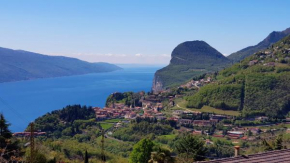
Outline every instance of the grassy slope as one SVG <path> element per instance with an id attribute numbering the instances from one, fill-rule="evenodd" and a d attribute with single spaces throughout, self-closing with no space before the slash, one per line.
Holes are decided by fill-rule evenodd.
<path id="1" fill-rule="evenodd" d="M 113 125 L 112 123 L 100 123 L 100 124 L 102 128 L 102 129 L 106 130 L 114 126 Z"/>
<path id="2" fill-rule="evenodd" d="M 177 107 L 177 106 L 171 109 L 181 110 L 184 109 L 182 110 L 187 110 L 203 112 L 219 114 L 226 115 L 235 116 L 239 116 L 241 113 L 238 111 L 230 110 L 226 110 L 218 109 L 208 106 L 203 106 L 203 107 L 199 109 L 195 108 L 188 108 L 187 106 L 187 102 L 183 100 L 184 101 L 179 102 L 178 105 L 182 108 Z"/>

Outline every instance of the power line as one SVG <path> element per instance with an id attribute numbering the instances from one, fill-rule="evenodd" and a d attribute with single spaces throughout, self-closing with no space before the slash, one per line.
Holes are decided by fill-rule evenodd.
<path id="1" fill-rule="evenodd" d="M 0 101 L 9 109 L 22 120 L 26 123 L 29 123 L 29 121 L 24 117 L 15 109 L 9 105 L 9 103 L 4 100 L 4 99 L 0 97 Z"/>

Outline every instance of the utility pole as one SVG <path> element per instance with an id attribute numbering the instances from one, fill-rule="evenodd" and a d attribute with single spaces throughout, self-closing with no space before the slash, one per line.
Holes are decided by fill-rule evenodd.
<path id="1" fill-rule="evenodd" d="M 34 144 L 35 146 L 34 139 L 34 124 L 32 121 L 30 124 L 30 163 L 34 163 L 35 148 Z"/>
<path id="2" fill-rule="evenodd" d="M 103 128 L 101 132 L 102 132 L 101 146 L 101 159 L 103 163 L 107 162 L 106 161 L 106 157 L 104 151 L 104 136 L 105 132 Z"/>

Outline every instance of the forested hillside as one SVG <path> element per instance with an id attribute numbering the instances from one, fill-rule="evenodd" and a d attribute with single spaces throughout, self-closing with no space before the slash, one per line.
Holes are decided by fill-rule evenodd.
<path id="1" fill-rule="evenodd" d="M 271 117 L 283 117 L 289 112 L 290 108 L 290 83 L 289 85 L 290 77 L 290 36 L 288 36 L 265 50 L 258 52 L 251 56 L 245 59 L 240 63 L 238 63 L 224 70 L 220 71 L 216 82 L 202 87 L 198 93 L 188 98 L 188 107 L 200 108 L 204 105 L 208 105 L 214 107 L 222 109 L 241 110 L 244 116 L 257 115 L 265 115 Z"/>
<path id="2" fill-rule="evenodd" d="M 106 106 L 108 106 L 108 107 L 113 105 L 113 103 L 120 103 L 125 104 L 125 105 L 134 107 L 137 106 L 142 106 L 142 104 L 140 100 L 142 95 L 146 94 L 144 93 L 146 92 L 136 92 L 138 93 L 130 92 L 126 92 L 122 93 L 118 92 L 115 92 L 108 96 L 106 102 Z"/>
<path id="3" fill-rule="evenodd" d="M 72 58 L 60 56 L 51 56 L 30 52 L 19 50 L 15 50 L 4 48 L 0 48 L 0 82 L 7 82 L 14 81 L 35 79 L 40 78 L 59 77 L 64 76 L 79 75 L 91 73 L 109 72 L 121 69 L 121 68 L 115 65 L 106 63 L 91 63 L 79 60 L 79 59 Z"/>
<path id="4" fill-rule="evenodd" d="M 86 129 L 83 127 L 86 126 L 96 125 L 95 120 L 94 122 L 95 114 L 94 110 L 90 107 L 82 106 L 78 105 L 74 105 L 72 106 L 68 106 L 60 110 L 57 110 L 46 114 L 41 117 L 37 118 L 35 121 L 35 125 L 36 129 L 47 133 L 47 136 L 51 137 L 52 136 L 56 137 L 69 136 L 73 136 L 77 134 L 83 134 L 82 129 Z M 91 121 L 90 123 L 89 119 L 93 119 L 92 123 Z"/>

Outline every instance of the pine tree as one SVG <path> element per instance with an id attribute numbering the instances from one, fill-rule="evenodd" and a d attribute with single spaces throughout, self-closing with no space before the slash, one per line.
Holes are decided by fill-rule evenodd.
<path id="1" fill-rule="evenodd" d="M 0 114 L 0 148 L 6 150 L 3 152 L 7 153 L 4 157 L 5 159 L 9 159 L 13 154 L 13 152 L 10 152 L 19 149 L 17 141 L 11 141 L 12 135 L 11 131 L 9 129 L 10 124 L 7 122 L 3 114 L 1 112 Z"/>
<path id="2" fill-rule="evenodd" d="M 205 159 L 205 155 L 207 151 L 207 150 L 204 146 L 205 142 L 200 139 L 200 137 L 193 136 L 189 134 L 187 135 L 186 135 L 176 142 L 175 147 L 179 155 L 179 157 L 181 157 L 189 162 L 192 162 L 192 160 L 197 161 L 201 161 Z M 179 162 L 181 162 L 180 160 Z"/>
<path id="3" fill-rule="evenodd" d="M 2 113 L 0 115 L 0 148 L 2 149 L 6 147 L 7 145 L 8 138 L 9 140 L 12 136 L 12 134 L 10 130 L 8 129 L 9 125 L 4 117 Z"/>
<path id="4" fill-rule="evenodd" d="M 12 134 L 11 131 L 7 128 L 11 125 L 7 123 L 6 119 L 5 119 L 3 114 L 1 112 L 0 117 L 0 136 L 5 138 L 6 139 L 10 139 L 12 136 Z"/>

